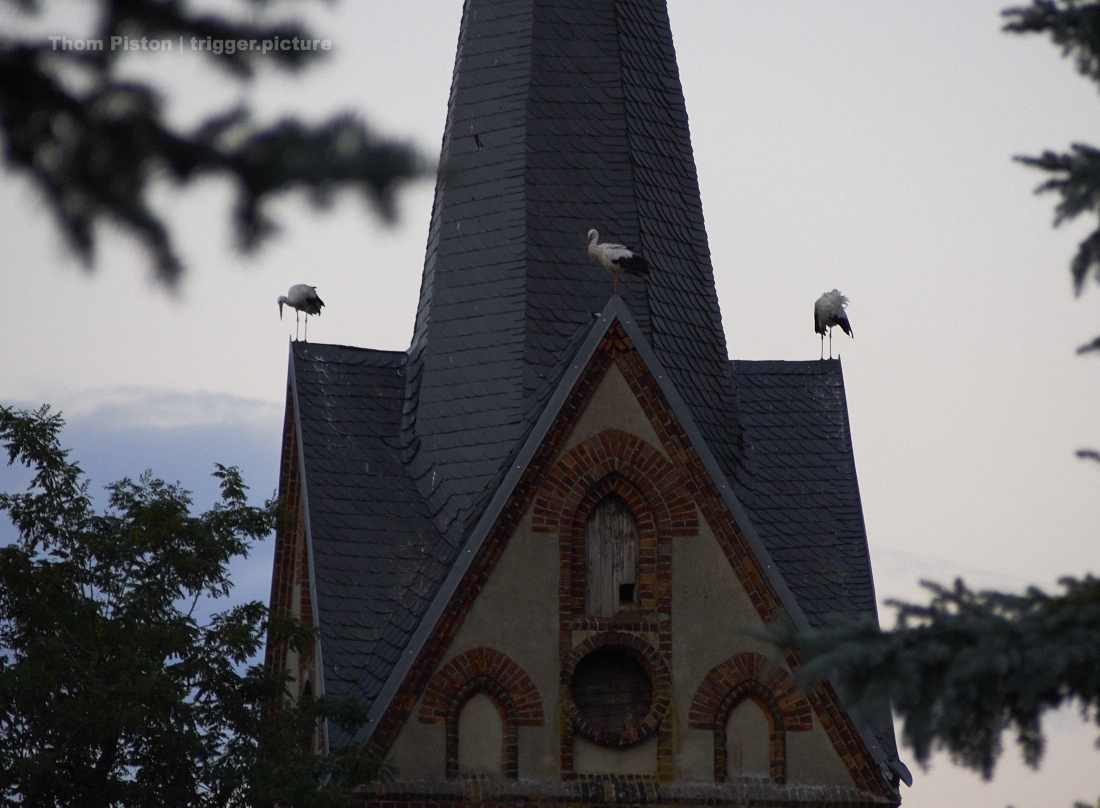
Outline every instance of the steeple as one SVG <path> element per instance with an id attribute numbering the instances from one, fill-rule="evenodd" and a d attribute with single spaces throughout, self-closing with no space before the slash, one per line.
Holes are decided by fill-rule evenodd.
<path id="1" fill-rule="evenodd" d="M 443 530 L 461 534 L 541 408 L 565 364 L 612 294 L 612 278 L 586 256 L 585 239 L 589 229 L 643 253 L 653 270 L 650 279 L 623 276 L 618 290 L 727 472 L 737 464 L 737 412 L 706 235 L 685 107 L 664 0 L 466 0 L 442 150 L 443 171 L 436 192 L 410 361 L 405 431 L 411 453 L 409 467 Z"/>

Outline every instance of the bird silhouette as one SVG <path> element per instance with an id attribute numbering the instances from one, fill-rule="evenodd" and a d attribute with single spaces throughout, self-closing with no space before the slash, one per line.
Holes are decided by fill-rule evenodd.
<path id="1" fill-rule="evenodd" d="M 296 333 L 295 340 L 297 341 L 300 314 L 304 313 L 306 317 L 306 324 L 305 329 L 306 337 L 305 341 L 308 341 L 308 315 L 320 315 L 324 303 L 317 294 L 316 287 L 304 284 L 296 284 L 290 288 L 287 295 L 278 297 L 278 301 L 281 320 L 282 318 L 284 304 L 294 308 L 296 312 Z"/>
<path id="2" fill-rule="evenodd" d="M 850 337 L 855 338 L 845 310 L 849 300 L 835 288 L 830 292 L 823 293 L 816 302 L 814 308 L 815 332 L 821 335 L 821 356 L 823 360 L 824 348 L 824 336 L 828 330 L 830 346 L 830 359 L 832 358 L 831 347 L 831 335 L 833 326 L 839 326 Z"/>
<path id="3" fill-rule="evenodd" d="M 596 229 L 592 229 L 588 232 L 587 241 L 587 251 L 591 257 L 614 275 L 613 293 L 617 294 L 617 285 L 620 272 L 625 272 L 642 277 L 648 278 L 650 271 L 647 261 L 640 255 L 623 245 L 608 243 L 599 243 L 599 234 Z"/>

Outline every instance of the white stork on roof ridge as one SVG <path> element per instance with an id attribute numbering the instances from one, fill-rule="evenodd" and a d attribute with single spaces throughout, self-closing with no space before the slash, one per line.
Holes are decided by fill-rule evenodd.
<path id="1" fill-rule="evenodd" d="M 840 326 L 848 336 L 854 338 L 854 335 L 845 311 L 849 299 L 834 288 L 831 292 L 824 293 L 816 302 L 814 308 L 815 332 L 821 335 L 821 356 L 823 360 L 824 346 L 824 335 L 828 330 L 830 345 L 830 359 L 832 358 L 831 349 L 831 335 L 833 326 Z"/>
<path id="2" fill-rule="evenodd" d="M 649 278 L 650 270 L 647 261 L 640 255 L 623 245 L 610 243 L 599 243 L 599 232 L 595 229 L 590 229 L 587 236 L 587 251 L 591 257 L 614 275 L 614 291 L 617 295 L 617 284 L 620 272 L 625 272 L 645 278 Z"/>
<path id="3" fill-rule="evenodd" d="M 280 313 L 280 320 L 282 317 L 284 304 L 294 308 L 296 312 L 296 342 L 298 338 L 298 327 L 300 314 L 304 313 L 306 317 L 306 341 L 308 341 L 308 316 L 313 315 L 319 316 L 324 303 L 317 294 L 316 287 L 305 284 L 297 284 L 290 287 L 287 295 L 279 297 L 277 301 Z"/>

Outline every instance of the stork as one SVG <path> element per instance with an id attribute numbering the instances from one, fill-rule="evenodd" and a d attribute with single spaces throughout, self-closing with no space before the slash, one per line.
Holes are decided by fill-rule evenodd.
<path id="1" fill-rule="evenodd" d="M 824 344 L 824 335 L 828 329 L 830 344 L 830 359 L 832 358 L 831 349 L 831 335 L 833 326 L 840 326 L 849 337 L 854 337 L 845 309 L 848 304 L 848 298 L 841 294 L 836 288 L 831 291 L 824 293 L 816 302 L 814 308 L 815 330 L 821 337 L 821 356 L 823 360 Z"/>
<path id="2" fill-rule="evenodd" d="M 299 318 L 301 313 L 306 313 L 306 341 L 308 341 L 308 315 L 315 315 L 320 316 L 321 308 L 325 305 L 316 293 L 316 287 L 304 284 L 296 284 L 290 288 L 287 295 L 279 297 L 277 301 L 280 313 L 280 320 L 282 317 L 284 304 L 296 309 L 296 341 L 298 337 Z"/>
<path id="3" fill-rule="evenodd" d="M 648 279 L 650 270 L 647 262 L 643 257 L 623 245 L 608 243 L 599 243 L 599 235 L 596 229 L 591 229 L 587 236 L 587 250 L 591 258 L 599 263 L 614 275 L 614 293 L 617 294 L 617 284 L 620 272 L 625 272 Z"/>

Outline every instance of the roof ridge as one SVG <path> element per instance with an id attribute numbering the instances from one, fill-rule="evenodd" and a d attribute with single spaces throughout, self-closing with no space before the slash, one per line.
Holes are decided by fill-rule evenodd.
<path id="1" fill-rule="evenodd" d="M 392 362 L 394 367 L 404 365 L 408 360 L 408 351 L 397 351 L 367 348 L 333 343 L 310 343 L 302 341 L 291 340 L 291 349 L 295 357 L 310 358 L 310 353 L 317 353 L 319 359 L 321 354 L 338 351 L 350 354 L 357 354 L 364 360 L 371 358 L 375 358 Z M 380 361 L 373 364 L 381 365 Z M 324 361 L 332 361 L 330 358 Z"/>

